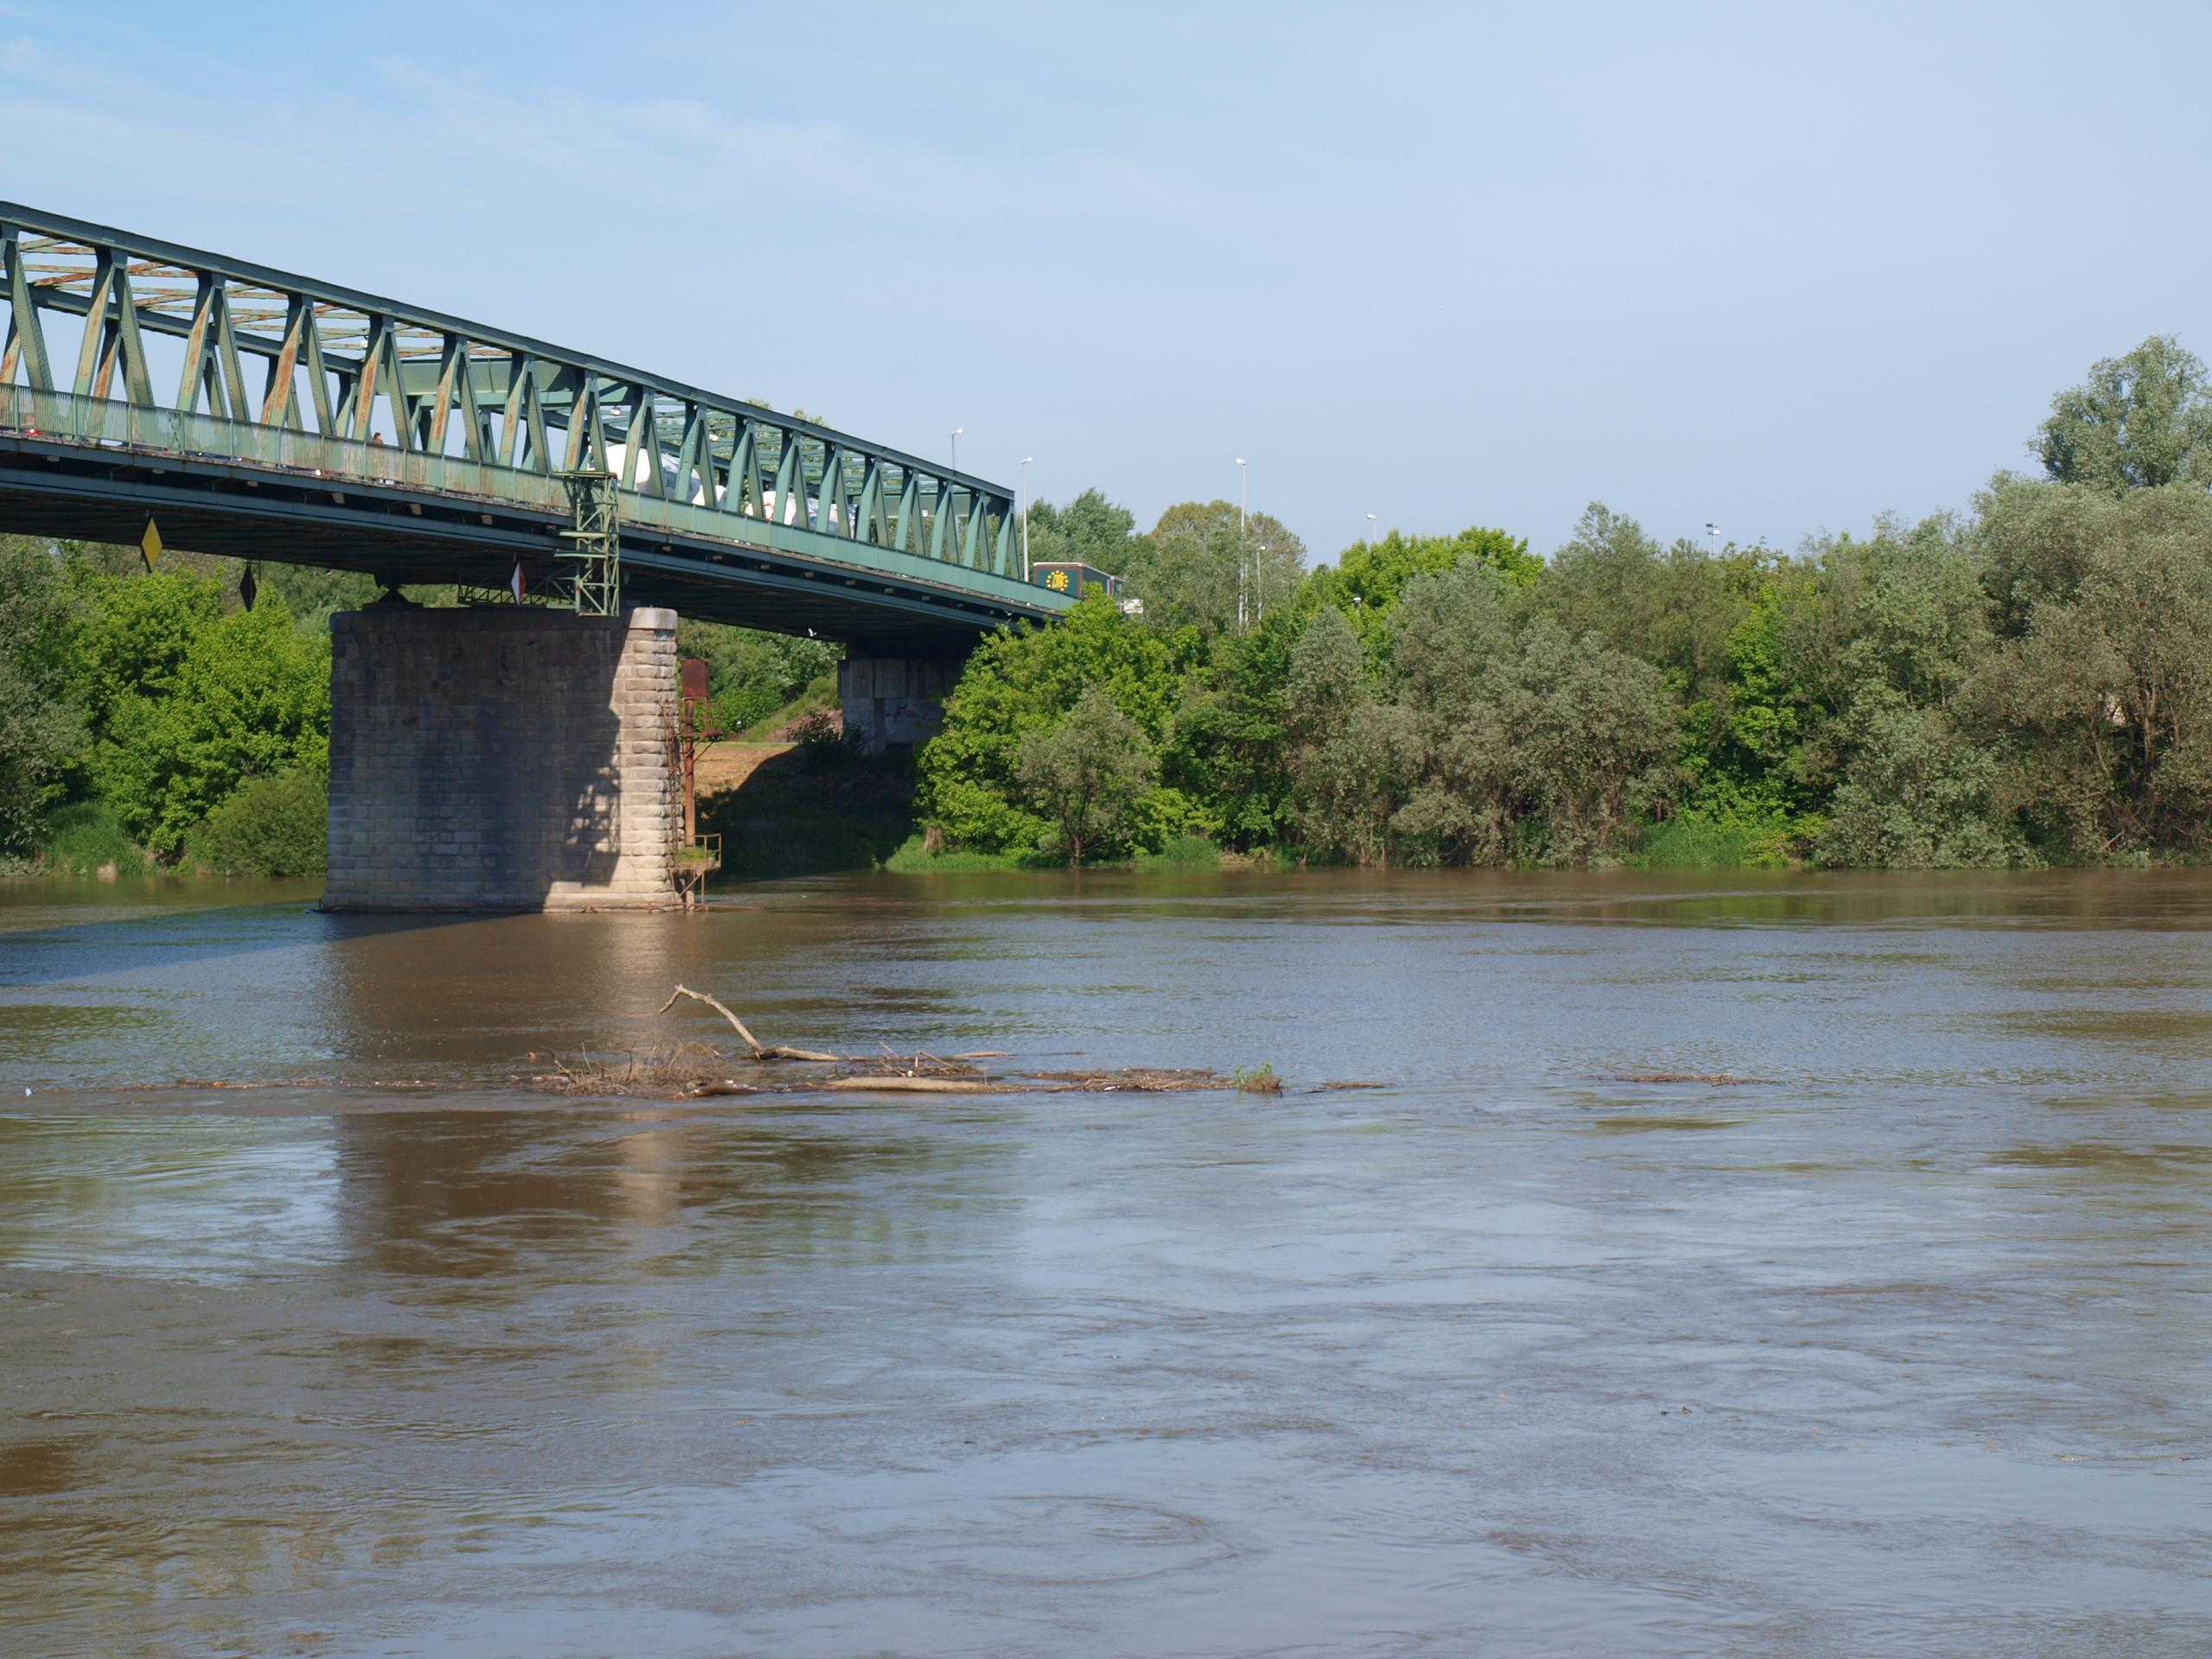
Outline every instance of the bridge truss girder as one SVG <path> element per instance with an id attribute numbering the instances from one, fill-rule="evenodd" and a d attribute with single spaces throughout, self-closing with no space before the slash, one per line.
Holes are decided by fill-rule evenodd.
<path id="1" fill-rule="evenodd" d="M 558 493 L 558 473 L 610 471 L 618 486 L 625 556 L 655 543 L 731 542 L 908 580 L 918 564 L 936 573 L 934 585 L 978 591 L 1020 613 L 1052 614 L 1052 596 L 1021 588 L 1014 499 L 1005 488 L 824 426 L 507 331 L 245 262 L 0 201 L 0 394 L 45 413 L 49 436 L 118 446 L 113 431 L 140 432 L 142 411 L 158 411 L 247 469 L 264 462 L 379 489 L 382 474 L 428 480 L 422 488 L 531 512 Z M 378 525 L 362 532 L 370 543 L 391 541 Z"/>

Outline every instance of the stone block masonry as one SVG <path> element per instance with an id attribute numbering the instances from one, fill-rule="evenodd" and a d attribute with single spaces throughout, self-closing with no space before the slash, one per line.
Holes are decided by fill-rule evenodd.
<path id="1" fill-rule="evenodd" d="M 839 668 L 839 687 L 844 731 L 866 753 L 881 753 L 887 747 L 919 745 L 942 728 L 944 699 L 960 677 L 960 662 L 873 656 L 850 649 Z"/>
<path id="2" fill-rule="evenodd" d="M 663 906 L 676 902 L 671 857 L 681 832 L 680 784 L 671 750 L 677 717 L 677 614 L 669 609 L 638 608 L 613 620 L 528 607 L 435 609 L 385 601 L 334 617 L 329 851 L 325 909 L 345 911 L 494 911 Z"/>

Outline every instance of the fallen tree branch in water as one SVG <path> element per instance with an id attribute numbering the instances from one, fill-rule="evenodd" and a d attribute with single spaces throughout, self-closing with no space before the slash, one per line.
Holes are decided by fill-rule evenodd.
<path id="1" fill-rule="evenodd" d="M 721 1014 L 747 1044 L 755 1061 L 780 1060 L 818 1063 L 837 1063 L 842 1058 L 835 1054 L 779 1046 L 765 1046 L 757 1040 L 741 1020 L 720 1001 L 708 994 L 695 991 L 679 984 L 658 1012 L 664 1015 L 680 998 L 687 998 L 704 1003 Z"/>
<path id="2" fill-rule="evenodd" d="M 766 1052 L 763 1047 L 738 1017 L 723 1004 L 712 995 L 694 991 L 678 983 L 658 1012 L 664 1015 L 680 998 L 688 998 L 706 1004 L 722 1014 L 757 1058 Z"/>

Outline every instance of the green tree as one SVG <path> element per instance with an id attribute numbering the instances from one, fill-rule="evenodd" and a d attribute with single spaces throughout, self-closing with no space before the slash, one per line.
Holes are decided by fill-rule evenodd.
<path id="1" fill-rule="evenodd" d="M 380 588 L 375 578 L 366 573 L 270 563 L 258 567 L 259 597 L 281 601 L 292 614 L 298 627 L 308 632 L 327 633 L 330 616 L 336 613 L 360 608 L 375 601 Z"/>
<path id="2" fill-rule="evenodd" d="M 1784 656 L 1789 671 L 1817 705 L 1840 715 L 1864 689 L 1878 684 L 1893 689 L 1912 706 L 1949 708 L 1989 658 L 1995 644 L 1993 614 L 1978 554 L 1969 536 L 1948 515 L 1937 515 L 1909 528 L 1882 519 L 1871 540 L 1837 537 L 1814 549 L 1815 581 L 1804 602 L 1789 607 L 1783 618 Z"/>
<path id="3" fill-rule="evenodd" d="M 1345 612 L 1364 639 L 1380 632 L 1406 586 L 1420 576 L 1442 574 L 1464 563 L 1484 566 L 1518 588 L 1534 587 L 1544 573 L 1544 563 L 1529 552 L 1527 541 L 1498 530 L 1471 527 L 1452 537 L 1406 535 L 1394 529 L 1376 543 L 1358 542 L 1345 550 L 1335 565 L 1317 568 L 1299 595 L 1299 609 L 1306 614 L 1325 604 Z"/>
<path id="4" fill-rule="evenodd" d="M 1774 559 L 1765 550 L 1729 548 L 1717 556 L 1682 539 L 1663 550 L 1635 520 L 1594 502 L 1586 510 L 1573 538 L 1554 553 L 1535 591 L 1539 607 L 1553 616 L 1570 639 L 1593 632 L 1612 649 L 1649 661 L 1661 670 L 1671 692 L 1694 721 L 1710 725 L 1725 691 L 1730 664 L 1727 643 Z"/>
<path id="5" fill-rule="evenodd" d="M 1814 849 L 1824 862 L 1859 868 L 1997 868 L 2018 861 L 2024 850 L 2004 825 L 1999 799 L 2002 777 L 1999 759 L 1959 729 L 1950 715 L 1941 708 L 1915 706 L 1894 689 L 1878 683 L 1853 703 L 1848 764 Z"/>
<path id="6" fill-rule="evenodd" d="M 1514 734 L 1508 726 L 1509 691 L 1520 652 L 1516 627 L 1526 607 L 1525 594 L 1491 567 L 1466 563 L 1409 584 L 1391 642 L 1390 670 L 1395 698 L 1408 709 L 1417 751 L 1414 777 L 1392 823 L 1411 861 L 1496 865 L 1512 856 L 1514 830 L 1523 809 L 1513 761 Z"/>
<path id="7" fill-rule="evenodd" d="M 1636 520 L 1594 501 L 1586 507 L 1572 537 L 1552 555 L 1539 588 L 1539 604 L 1572 638 L 1593 632 L 1620 648 L 1648 651 L 1657 634 L 1665 603 L 1661 578 L 1662 550 Z"/>
<path id="8" fill-rule="evenodd" d="M 21 858 L 33 850 L 44 828 L 46 810 L 58 796 L 64 764 L 81 739 L 81 721 L 67 699 L 65 657 L 66 617 L 61 585 L 54 558 L 46 547 L 27 537 L 0 537 L 0 861 Z"/>
<path id="9" fill-rule="evenodd" d="M 1295 819 L 1308 853 L 1363 865 L 1386 865 L 1391 858 L 1391 817 L 1402 802 L 1414 753 L 1414 733 L 1402 710 L 1381 699 L 1368 675 L 1365 654 L 1351 625 L 1339 611 L 1326 607 L 1306 623 L 1291 654 L 1286 694 Z"/>
<path id="10" fill-rule="evenodd" d="M 2019 798 L 2025 815 L 2055 854 L 2074 859 L 2166 851 L 2205 852 L 2212 804 L 2212 494 L 2191 484 L 2133 491 L 2119 499 L 2090 488 L 2031 485 L 1999 489 L 1993 516 L 2001 518 L 2009 552 L 2002 567 L 2032 594 L 2019 634 L 2007 642 L 1978 690 L 1982 726 L 2023 767 Z M 2010 543 L 2041 530 L 2063 551 L 2041 560 Z"/>
<path id="11" fill-rule="evenodd" d="M 91 765 L 96 792 L 114 805 L 127 829 L 162 856 L 174 858 L 189 833 L 247 777 L 302 769 L 328 773 L 329 652 L 327 639 L 299 634 L 281 602 L 210 620 L 193 635 L 177 667 L 158 690 L 130 690 L 114 702 Z"/>
<path id="12" fill-rule="evenodd" d="M 1775 662 L 1760 665 L 1766 696 L 1781 702 L 1786 718 L 1764 735 L 1789 734 L 1796 746 L 1780 760 L 1787 772 L 1769 788 L 1743 790 L 1756 801 L 1783 801 L 1802 816 L 1826 811 L 1841 785 L 1856 779 L 1855 802 L 1885 779 L 1902 785 L 1914 775 L 1901 759 L 1944 752 L 1943 745 L 1974 734 L 1970 695 L 1996 651 L 1994 619 L 1973 535 L 1945 514 L 1908 526 L 1884 518 L 1871 538 L 1834 537 L 1813 547 L 1808 563 L 1781 584 L 1770 624 Z M 1956 838 L 1955 803 L 1923 838 L 1838 832 L 1819 842 L 1822 859 L 1847 862 L 1861 855 L 1888 865 L 1909 861 L 1908 848 L 1941 849 L 1949 863 L 1967 858 L 1967 842 Z M 1934 810 L 1938 797 L 1923 791 L 1914 798 Z M 1916 722 L 1906 717 L 1921 712 L 1942 718 Z"/>
<path id="13" fill-rule="evenodd" d="M 1676 728 L 1660 673 L 1650 664 L 1608 647 L 1592 633 L 1573 641 L 1552 619 L 1539 616 L 1524 632 L 1519 656 L 1501 699 L 1500 724 L 1510 735 L 1516 782 L 1538 819 L 1529 852 L 1547 862 L 1581 866 L 1614 855 L 1630 823 L 1662 798 L 1671 784 Z"/>
<path id="14" fill-rule="evenodd" d="M 114 732 L 119 709 L 137 707 L 139 701 L 164 699 L 175 692 L 194 640 L 223 613 L 221 584 L 213 576 L 187 571 L 150 575 L 108 575 L 80 563 L 71 566 L 72 617 L 67 646 L 68 696 L 83 713 L 94 744 L 107 741 Z"/>
<path id="15" fill-rule="evenodd" d="M 1147 624 L 1166 632 L 1193 626 L 1207 636 L 1237 631 L 1293 604 L 1304 573 L 1305 545 L 1272 515 L 1255 512 L 1242 522 L 1236 503 L 1217 500 L 1209 503 L 1185 503 L 1167 508 L 1150 534 L 1130 543 L 1125 573 L 1129 591 L 1143 601 Z"/>
<path id="16" fill-rule="evenodd" d="M 2204 364 L 2171 336 L 2154 335 L 2120 358 L 2100 360 L 2082 384 L 2057 394 L 2035 446 L 2049 477 L 2059 482 L 2085 485 L 2114 493 L 2182 483 L 2212 484 L 2212 387 Z"/>
<path id="17" fill-rule="evenodd" d="M 988 851 L 1026 850 L 1038 847 L 1052 829 L 1020 780 L 1019 766 L 1024 737 L 1052 729 L 1089 688 L 1100 687 L 1137 726 L 1155 753 L 1165 745 L 1186 682 L 1177 644 L 1123 616 L 1103 594 L 1087 596 L 1052 627 L 1002 632 L 988 637 L 971 656 L 946 703 L 944 726 L 919 751 L 918 806 L 921 818 L 951 846 Z M 1140 816 L 1145 839 L 1190 828 L 1188 803 L 1172 789 L 1157 791 Z"/>
<path id="18" fill-rule="evenodd" d="M 1081 864 L 1088 855 L 1126 846 L 1142 802 L 1156 784 L 1159 763 L 1139 724 L 1120 711 L 1104 688 L 1093 684 L 1081 692 L 1073 707 L 1048 730 L 1026 732 L 1020 742 L 1016 772 L 1034 808 L 1052 825 L 1057 844 L 1072 864 Z"/>
<path id="19" fill-rule="evenodd" d="M 1765 571 L 1744 614 L 1726 639 L 1727 678 L 1724 692 L 1714 702 L 1694 704 L 1684 711 L 1685 741 L 1681 757 L 1688 775 L 1686 811 L 1700 821 L 1762 841 L 1772 858 L 1797 834 L 1797 820 L 1814 803 L 1802 744 L 1809 715 L 1801 689 L 1789 671 L 1784 654 L 1784 620 L 1793 607 L 1804 605 L 1812 577 L 1803 566 Z"/>
<path id="20" fill-rule="evenodd" d="M 1094 488 L 1086 490 L 1062 508 L 1041 500 L 1032 504 L 1028 511 L 1031 563 L 1081 562 L 1118 576 L 1131 559 L 1135 516 Z"/>
<path id="21" fill-rule="evenodd" d="M 1173 721 L 1169 749 L 1163 758 L 1166 774 L 1199 809 L 1208 829 L 1240 849 L 1270 845 L 1293 825 L 1286 685 L 1299 626 L 1294 612 L 1286 609 L 1269 615 L 1251 632 L 1217 641 L 1213 663 L 1192 678 Z"/>

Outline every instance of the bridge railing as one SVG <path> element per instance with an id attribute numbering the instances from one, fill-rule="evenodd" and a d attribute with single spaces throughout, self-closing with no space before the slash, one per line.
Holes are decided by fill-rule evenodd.
<path id="1" fill-rule="evenodd" d="M 318 433 L 0 384 L 0 438 L 23 437 L 171 463 L 200 461 L 253 467 L 329 485 L 367 485 L 525 508 L 565 516 L 570 509 L 559 479 L 458 456 L 324 436 Z M 794 499 L 789 521 L 734 512 L 724 506 L 626 492 L 622 494 L 623 526 L 636 534 L 650 530 L 727 546 L 770 548 L 844 567 L 858 574 L 942 583 L 950 576 L 1046 612 L 1063 607 L 1058 597 L 988 569 L 954 571 L 924 554 L 815 531 L 808 524 L 824 512 L 818 493 L 810 495 L 804 519 Z"/>
<path id="2" fill-rule="evenodd" d="M 241 464 L 301 475 L 455 495 L 561 512 L 567 511 L 566 494 L 558 480 L 454 456 L 329 437 L 315 433 L 17 386 L 0 386 L 0 435 L 30 435 L 150 456 Z"/>

